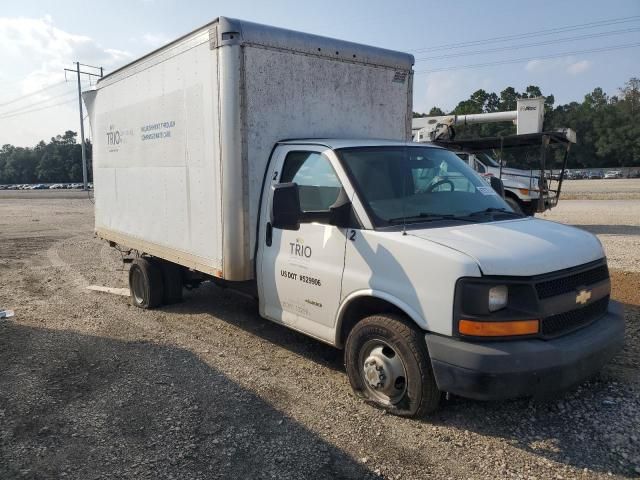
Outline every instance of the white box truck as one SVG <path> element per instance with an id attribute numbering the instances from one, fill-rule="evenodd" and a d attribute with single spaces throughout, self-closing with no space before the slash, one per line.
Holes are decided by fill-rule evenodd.
<path id="1" fill-rule="evenodd" d="M 215 21 L 104 77 L 84 98 L 89 111 L 94 143 L 95 228 L 98 236 L 135 253 L 129 275 L 132 303 L 146 309 L 181 300 L 183 286 L 209 280 L 252 293 L 258 299 L 260 315 L 345 350 L 346 369 L 355 393 L 367 400 L 398 415 L 419 416 L 436 409 L 442 391 L 480 399 L 519 397 L 569 387 L 594 374 L 622 345 L 624 330 L 620 307 L 609 300 L 610 284 L 605 254 L 597 238 L 582 230 L 515 214 L 498 194 L 454 153 L 434 146 L 411 143 L 412 55 L 220 17 Z"/>

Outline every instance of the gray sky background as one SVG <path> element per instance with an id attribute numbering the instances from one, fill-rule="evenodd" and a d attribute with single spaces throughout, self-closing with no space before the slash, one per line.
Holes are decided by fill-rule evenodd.
<path id="1" fill-rule="evenodd" d="M 489 0 L 485 1 L 460 0 L 453 2 L 431 1 L 297 1 L 137 0 L 109 2 L 22 0 L 2 2 L 0 13 L 0 143 L 29 146 L 69 129 L 78 130 L 77 98 L 74 104 L 75 79 L 18 101 L 13 100 L 64 80 L 63 68 L 73 68 L 73 61 L 104 66 L 110 70 L 130 61 L 222 15 L 413 53 L 416 58 L 414 85 L 414 111 L 428 111 L 433 105 L 448 110 L 479 88 L 498 92 L 509 85 L 523 91 L 530 84 L 540 85 L 544 94 L 554 94 L 558 104 L 580 99 L 598 85 L 613 95 L 631 76 L 640 76 L 640 0 L 514 1 Z M 532 36 L 521 36 L 532 32 L 594 23 L 605 22 L 599 25 Z M 473 42 L 497 37 L 518 36 L 507 40 L 443 49 L 443 45 Z"/>

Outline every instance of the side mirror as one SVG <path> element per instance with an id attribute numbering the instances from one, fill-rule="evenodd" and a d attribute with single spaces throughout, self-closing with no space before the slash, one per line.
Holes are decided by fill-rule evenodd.
<path id="1" fill-rule="evenodd" d="M 281 183 L 273 186 L 273 193 L 271 215 L 271 222 L 273 227 L 284 230 L 298 230 L 300 226 L 300 219 L 301 213 L 298 184 L 294 183 Z"/>
<path id="2" fill-rule="evenodd" d="M 348 228 L 354 226 L 352 205 L 350 200 L 343 187 L 340 189 L 338 196 L 335 202 L 330 208 L 330 224 L 340 228 Z"/>
<path id="3" fill-rule="evenodd" d="M 504 186 L 504 185 L 501 179 L 497 177 L 491 175 L 490 180 L 490 184 L 493 189 L 503 198 L 505 197 Z"/>

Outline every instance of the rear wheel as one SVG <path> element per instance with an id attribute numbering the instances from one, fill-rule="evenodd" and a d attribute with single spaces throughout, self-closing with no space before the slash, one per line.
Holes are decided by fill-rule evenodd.
<path id="1" fill-rule="evenodd" d="M 163 285 L 162 272 L 160 267 L 156 262 L 148 258 L 142 257 L 134 260 L 131 265 L 129 272 L 129 284 L 132 302 L 135 306 L 145 309 L 151 309 L 161 305 L 163 297 Z"/>
<path id="2" fill-rule="evenodd" d="M 423 332 L 400 316 L 382 314 L 368 317 L 357 324 L 350 333 L 346 343 L 345 354 L 345 363 L 349 379 L 354 392 L 369 403 L 400 416 L 423 416 L 437 409 L 441 397 L 434 378 Z"/>
<path id="3" fill-rule="evenodd" d="M 163 303 L 168 305 L 181 302 L 183 298 L 183 282 L 182 267 L 173 263 L 161 260 L 160 265 L 162 271 L 163 289 Z"/>

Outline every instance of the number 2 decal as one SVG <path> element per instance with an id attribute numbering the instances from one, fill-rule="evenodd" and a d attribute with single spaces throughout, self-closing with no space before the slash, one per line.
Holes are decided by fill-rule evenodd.
<path id="1" fill-rule="evenodd" d="M 272 179 L 272 181 L 276 181 L 277 180 L 278 172 L 279 171 L 274 171 Z"/>
<path id="2" fill-rule="evenodd" d="M 356 231 L 354 230 L 350 230 L 349 235 L 349 240 L 354 241 L 356 236 Z"/>

